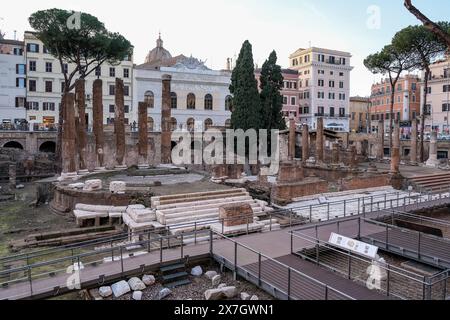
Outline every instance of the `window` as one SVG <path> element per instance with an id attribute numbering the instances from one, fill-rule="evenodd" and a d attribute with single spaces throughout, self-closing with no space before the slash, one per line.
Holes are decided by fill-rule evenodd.
<path id="1" fill-rule="evenodd" d="M 113 125 L 114 123 L 114 118 L 107 118 L 107 124 L 109 125 Z"/>
<path id="2" fill-rule="evenodd" d="M 45 65 L 45 70 L 46 72 L 50 72 L 51 74 L 52 70 L 52 63 L 50 62 L 46 62 Z"/>
<path id="3" fill-rule="evenodd" d="M 45 81 L 45 92 L 49 92 L 49 93 L 53 91 L 52 88 L 52 81 Z"/>
<path id="4" fill-rule="evenodd" d="M 149 131 L 153 131 L 154 129 L 154 119 L 152 117 L 148 117 L 147 119 L 147 123 L 148 129 Z"/>
<path id="5" fill-rule="evenodd" d="M 170 122 L 171 130 L 171 131 L 175 131 L 177 128 L 177 123 L 178 125 L 176 118 L 172 117 Z"/>
<path id="6" fill-rule="evenodd" d="M 187 128 L 190 132 L 191 131 L 194 129 L 195 121 L 193 118 L 189 118 L 187 121 Z"/>
<path id="7" fill-rule="evenodd" d="M 36 71 L 36 61 L 29 61 L 29 71 Z"/>
<path id="8" fill-rule="evenodd" d="M 432 92 L 432 88 L 430 87 L 428 87 L 426 91 L 427 91 L 427 94 L 431 94 Z"/>
<path id="9" fill-rule="evenodd" d="M 63 82 L 61 82 L 61 93 L 63 93 L 65 88 L 65 83 Z"/>
<path id="10" fill-rule="evenodd" d="M 26 86 L 26 79 L 24 78 L 16 78 L 16 87 L 21 88 L 25 88 Z"/>
<path id="11" fill-rule="evenodd" d="M 297 82 L 293 82 L 293 85 L 294 89 L 297 89 Z"/>
<path id="12" fill-rule="evenodd" d="M 212 110 L 213 108 L 213 98 L 211 94 L 207 94 L 206 96 L 205 94 L 204 103 L 204 109 L 207 110 Z"/>
<path id="13" fill-rule="evenodd" d="M 324 92 L 320 92 L 319 90 L 318 95 L 318 99 L 324 99 Z"/>
<path id="14" fill-rule="evenodd" d="M 330 107 L 330 115 L 332 118 L 335 114 L 335 108 L 334 107 Z"/>
<path id="15" fill-rule="evenodd" d="M 44 102 L 43 105 L 43 111 L 55 111 L 55 103 L 48 102 Z"/>
<path id="16" fill-rule="evenodd" d="M 124 86 L 124 96 L 129 96 L 129 86 Z"/>
<path id="17" fill-rule="evenodd" d="M 443 112 L 450 111 L 450 103 L 446 103 L 442 104 L 442 110 Z"/>
<path id="18" fill-rule="evenodd" d="M 189 93 L 187 97 L 186 104 L 187 102 L 187 109 L 191 109 L 191 110 L 195 109 L 196 103 L 196 98 L 194 94 L 193 93 Z"/>
<path id="19" fill-rule="evenodd" d="M 64 63 L 66 64 L 63 64 L 62 68 L 62 72 L 66 74 L 68 73 L 68 64 Z"/>
<path id="20" fill-rule="evenodd" d="M 16 97 L 15 100 L 15 107 L 18 108 L 24 108 L 26 105 L 26 98 L 24 97 Z"/>
<path id="21" fill-rule="evenodd" d="M 339 100 L 346 100 L 346 95 L 343 93 L 339 93 Z"/>
<path id="22" fill-rule="evenodd" d="M 416 102 L 416 97 L 414 94 L 412 97 L 412 102 Z"/>
<path id="23" fill-rule="evenodd" d="M 228 111 L 232 111 L 232 96 L 228 95 L 227 97 L 226 95 L 225 102 L 225 110 Z"/>
<path id="24" fill-rule="evenodd" d="M 329 62 L 331 64 L 335 64 L 336 58 L 334 56 L 330 56 L 329 59 L 328 63 Z"/>
<path id="25" fill-rule="evenodd" d="M 339 88 L 342 89 L 344 88 L 344 83 L 345 82 L 341 81 L 339 83 Z"/>
<path id="26" fill-rule="evenodd" d="M 402 91 L 402 85 L 400 84 L 398 84 L 397 89 L 397 91 Z"/>
<path id="27" fill-rule="evenodd" d="M 324 70 L 320 70 L 319 68 L 318 73 L 319 74 L 325 74 L 325 71 Z"/>
<path id="28" fill-rule="evenodd" d="M 324 62 L 325 60 L 325 55 L 323 54 L 318 54 L 318 61 L 320 62 Z"/>
<path id="29" fill-rule="evenodd" d="M 171 92 L 170 97 L 171 95 L 171 108 L 173 109 L 177 109 L 177 94 L 175 92 Z"/>
<path id="30" fill-rule="evenodd" d="M 318 86 L 323 87 L 324 87 L 324 80 L 320 79 L 318 81 Z"/>
<path id="31" fill-rule="evenodd" d="M 99 66 L 97 66 L 95 70 L 95 74 L 98 78 L 99 77 L 101 76 L 101 67 Z"/>
<path id="32" fill-rule="evenodd" d="M 26 105 L 26 109 L 29 110 L 39 110 L 39 102 L 27 102 Z"/>
<path id="33" fill-rule="evenodd" d="M 124 68 L 123 71 L 123 77 L 125 78 L 129 78 L 129 69 L 128 68 Z"/>
<path id="34" fill-rule="evenodd" d="M 15 48 L 14 47 L 13 52 L 14 55 L 18 55 L 22 56 L 23 54 L 23 49 L 19 48 Z"/>
<path id="35" fill-rule="evenodd" d="M 213 121 L 209 118 L 205 120 L 204 123 L 204 130 L 208 130 L 209 128 L 213 126 Z"/>
<path id="36" fill-rule="evenodd" d="M 16 64 L 16 74 L 21 75 L 25 75 L 26 73 L 26 65 L 24 64 Z"/>
<path id="37" fill-rule="evenodd" d="M 115 105 L 109 105 L 109 113 L 115 113 Z"/>
<path id="38" fill-rule="evenodd" d="M 296 98 L 295 97 L 291 97 L 291 105 L 296 105 Z"/>
<path id="39" fill-rule="evenodd" d="M 114 67 L 110 67 L 109 71 L 110 77 L 115 77 L 115 68 Z"/>
<path id="40" fill-rule="evenodd" d="M 332 80 L 330 80 L 329 83 L 329 87 L 334 88 L 335 86 L 335 82 Z"/>
<path id="41" fill-rule="evenodd" d="M 29 91 L 34 92 L 36 92 L 36 80 L 29 80 Z"/>
<path id="42" fill-rule="evenodd" d="M 327 97 L 331 100 L 334 100 L 335 98 L 335 93 L 329 92 L 329 96 Z"/>
<path id="43" fill-rule="evenodd" d="M 412 83 L 411 88 L 414 92 L 417 88 L 417 84 L 416 83 Z"/>
<path id="44" fill-rule="evenodd" d="M 147 104 L 148 108 L 154 108 L 154 93 L 151 91 L 146 91 L 144 95 L 144 102 Z"/>
<path id="45" fill-rule="evenodd" d="M 43 47 L 43 53 L 45 54 L 49 53 L 47 48 L 44 46 Z"/>
<path id="46" fill-rule="evenodd" d="M 115 85 L 109 85 L 109 95 L 115 95 Z"/>
<path id="47" fill-rule="evenodd" d="M 124 113 L 129 113 L 130 110 L 129 105 L 124 105 Z"/>
<path id="48" fill-rule="evenodd" d="M 339 108 L 339 116 L 341 117 L 345 117 L 345 108 Z"/>
<path id="49" fill-rule="evenodd" d="M 310 62 L 310 55 L 305 55 L 304 58 L 304 62 L 306 63 Z"/>
<path id="50" fill-rule="evenodd" d="M 334 75 L 334 71 L 330 71 L 330 75 Z"/>
<path id="51" fill-rule="evenodd" d="M 39 45 L 37 44 L 32 43 L 28 43 L 27 46 L 27 52 L 38 53 L 39 51 Z"/>
<path id="52" fill-rule="evenodd" d="M 340 77 L 343 77 L 344 75 L 343 71 L 342 73 L 341 71 L 339 74 Z"/>
<path id="53" fill-rule="evenodd" d="M 287 96 L 283 96 L 283 104 L 286 105 L 288 104 L 288 97 Z"/>
<path id="54" fill-rule="evenodd" d="M 450 85 L 444 85 L 443 88 L 443 92 L 450 92 Z"/>
<path id="55" fill-rule="evenodd" d="M 318 107 L 318 114 L 319 116 L 323 116 L 324 114 L 324 107 Z"/>
<path id="56" fill-rule="evenodd" d="M 401 102 L 401 96 L 398 96 L 397 98 L 397 102 Z"/>
<path id="57" fill-rule="evenodd" d="M 304 107 L 304 114 L 309 114 L 310 113 L 309 108 L 310 107 Z"/>

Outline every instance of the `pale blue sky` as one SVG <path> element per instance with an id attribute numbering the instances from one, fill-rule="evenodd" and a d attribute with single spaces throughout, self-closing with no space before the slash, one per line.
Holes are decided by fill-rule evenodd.
<path id="1" fill-rule="evenodd" d="M 370 86 L 377 78 L 369 73 L 364 67 L 362 61 L 369 54 L 378 50 L 388 43 L 396 31 L 411 24 L 419 23 L 403 6 L 403 0 L 189 0 L 153 1 L 131 0 L 127 1 L 103 0 L 22 0 L 19 8 L 14 2 L 3 3 L 0 15 L 0 29 L 7 31 L 7 37 L 12 38 L 15 29 L 21 37 L 24 30 L 30 30 L 27 19 L 33 11 L 56 7 L 87 12 L 97 16 L 112 31 L 120 32 L 130 40 L 135 47 L 135 63 L 142 63 L 147 52 L 154 47 L 159 30 L 161 30 L 165 47 L 174 55 L 181 53 L 194 56 L 206 61 L 208 67 L 220 69 L 225 67 L 226 58 L 238 53 L 242 42 L 247 39 L 252 43 L 255 62 L 261 65 L 273 48 L 277 51 L 280 65 L 287 67 L 289 54 L 301 47 L 308 47 L 310 42 L 314 46 L 348 51 L 353 54 L 352 65 L 356 68 L 352 72 L 351 95 L 366 95 L 370 93 Z M 450 20 L 450 8 L 448 0 L 415 0 L 416 5 L 434 20 Z M 367 23 L 371 16 L 366 12 L 370 6 L 378 6 L 380 13 L 380 29 L 368 28 Z"/>

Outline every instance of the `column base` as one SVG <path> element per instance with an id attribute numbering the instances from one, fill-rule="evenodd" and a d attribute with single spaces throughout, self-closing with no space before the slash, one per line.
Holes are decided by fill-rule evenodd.
<path id="1" fill-rule="evenodd" d="M 149 169 L 151 167 L 147 164 L 139 164 L 138 167 L 139 170 Z"/>
<path id="2" fill-rule="evenodd" d="M 125 165 L 117 165 L 113 168 L 116 170 L 125 170 L 129 168 Z"/>

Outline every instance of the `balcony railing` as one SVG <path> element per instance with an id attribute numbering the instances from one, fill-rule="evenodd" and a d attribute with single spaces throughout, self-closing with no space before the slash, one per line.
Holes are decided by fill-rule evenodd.
<path id="1" fill-rule="evenodd" d="M 317 117 L 334 118 L 350 118 L 350 115 L 346 114 L 333 114 L 319 113 L 315 113 L 314 116 Z"/>

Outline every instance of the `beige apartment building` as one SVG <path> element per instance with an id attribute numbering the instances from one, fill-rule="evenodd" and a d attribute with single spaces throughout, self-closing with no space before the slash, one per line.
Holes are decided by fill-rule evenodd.
<path id="1" fill-rule="evenodd" d="M 357 96 L 350 98 L 350 105 L 349 109 L 350 115 L 350 132 L 363 133 L 368 133 L 368 130 L 370 130 L 370 125 L 369 120 L 370 122 L 369 114 L 371 102 L 369 97 L 361 97 Z"/>
<path id="2" fill-rule="evenodd" d="M 59 61 L 53 56 L 49 54 L 41 41 L 36 38 L 34 32 L 25 32 L 24 37 L 24 42 L 27 76 L 27 97 L 26 101 L 27 116 L 27 120 L 32 123 L 36 123 L 45 128 L 52 128 L 58 121 L 59 108 L 61 101 L 61 97 L 64 78 Z M 115 81 L 116 77 L 124 80 L 125 92 L 125 113 L 126 123 L 129 119 L 132 111 L 132 92 L 133 66 L 132 57 L 125 61 L 123 61 L 118 65 L 110 65 L 105 63 L 97 70 L 89 75 L 86 80 L 86 114 L 88 126 L 92 126 L 92 91 L 93 81 L 98 78 L 103 79 L 103 91 L 104 123 L 111 123 L 114 117 L 115 91 Z M 62 66 L 70 72 L 74 70 L 74 65 L 69 63 Z"/>
<path id="3" fill-rule="evenodd" d="M 450 128 L 449 124 L 450 118 L 450 57 L 436 62 L 431 67 L 431 76 L 428 83 L 428 87 L 426 91 L 427 95 L 427 109 L 426 132 L 430 132 L 431 128 L 441 134 L 447 135 L 450 134 Z"/>

